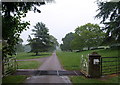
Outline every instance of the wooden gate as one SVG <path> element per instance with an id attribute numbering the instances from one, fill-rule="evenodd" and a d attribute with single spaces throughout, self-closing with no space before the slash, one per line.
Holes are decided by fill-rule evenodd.
<path id="1" fill-rule="evenodd" d="M 84 75 L 88 75 L 88 64 L 89 66 L 88 60 L 88 56 L 83 56 L 82 54 L 81 58 L 81 62 L 80 67 L 81 65 L 81 71 Z"/>
<path id="2" fill-rule="evenodd" d="M 16 60 L 16 58 L 14 57 L 6 57 L 8 58 L 4 58 L 2 62 L 3 66 L 2 72 L 4 77 L 5 76 L 6 76 L 15 72 L 18 66 Z"/>

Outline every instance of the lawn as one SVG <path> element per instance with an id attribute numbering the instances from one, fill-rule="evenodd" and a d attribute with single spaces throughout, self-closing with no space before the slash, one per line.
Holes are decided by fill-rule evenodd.
<path id="1" fill-rule="evenodd" d="M 19 60 L 22 59 L 33 59 L 38 58 L 51 56 L 52 53 L 48 52 L 42 52 L 38 54 L 40 55 L 36 56 L 35 53 L 28 53 L 22 52 L 24 53 L 17 53 L 19 54 L 12 56 L 15 57 Z"/>
<path id="2" fill-rule="evenodd" d="M 60 61 L 60 62 L 64 68 L 64 69 L 69 70 L 80 70 L 80 66 L 81 68 L 80 63 L 81 63 L 80 61 L 82 54 L 85 58 L 85 56 L 89 56 L 87 55 L 93 52 L 96 52 L 102 56 L 103 57 L 117 57 L 119 52 L 120 52 L 120 50 L 114 49 L 101 49 L 99 50 L 93 50 L 78 52 L 57 52 L 57 55 Z M 105 81 L 98 79 L 90 79 L 80 76 L 72 76 L 74 77 L 70 77 L 71 81 L 74 83 L 109 83 L 114 82 L 112 83 L 118 82 L 118 77 L 114 77 L 110 79 L 105 80 Z"/>
<path id="3" fill-rule="evenodd" d="M 27 77 L 27 76 L 22 75 L 18 75 L 12 76 L 14 75 L 10 75 L 5 77 L 2 79 L 2 84 L 5 85 L 3 84 L 8 85 L 18 85 L 19 83 L 23 83 L 24 81 Z"/>
<path id="4" fill-rule="evenodd" d="M 18 69 L 35 69 L 39 67 L 41 63 L 42 62 L 34 61 L 17 61 L 18 65 Z"/>
<path id="5" fill-rule="evenodd" d="M 82 54 L 84 57 L 89 56 L 87 55 L 93 52 L 96 52 L 102 56 L 103 57 L 117 57 L 118 55 L 119 52 L 120 54 L 120 49 L 119 51 L 116 49 L 105 49 L 107 50 L 103 49 L 99 49 L 101 50 L 93 50 L 78 52 L 57 52 L 57 55 L 61 63 L 64 68 L 64 69 L 69 70 L 79 70 L 80 69 L 80 65 L 81 61 L 80 63 L 81 59 L 80 61 Z"/>
<path id="6" fill-rule="evenodd" d="M 91 82 L 91 85 L 95 85 L 93 84 L 97 85 L 94 83 L 101 83 L 103 85 L 107 84 L 105 83 L 110 83 L 108 84 L 113 83 L 113 84 L 114 85 L 114 83 L 118 83 L 118 76 L 106 78 L 107 79 L 96 79 L 86 78 L 83 76 L 71 76 L 70 78 L 73 84 L 74 85 L 76 83 L 80 83 L 87 84 L 88 83 L 90 85 Z"/>

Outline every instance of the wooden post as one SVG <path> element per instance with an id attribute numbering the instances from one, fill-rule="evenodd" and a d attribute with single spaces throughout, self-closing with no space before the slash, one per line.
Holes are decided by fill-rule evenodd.
<path id="1" fill-rule="evenodd" d="M 93 52 L 93 53 L 89 55 L 89 63 L 88 72 L 88 76 L 92 78 L 99 78 L 101 75 L 101 66 L 100 68 L 101 64 L 100 66 L 101 58 L 100 60 L 101 56 L 95 52 Z"/>

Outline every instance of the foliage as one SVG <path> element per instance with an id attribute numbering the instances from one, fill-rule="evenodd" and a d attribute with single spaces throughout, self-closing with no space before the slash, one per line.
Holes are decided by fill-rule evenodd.
<path id="1" fill-rule="evenodd" d="M 75 33 L 74 36 L 76 37 L 72 40 L 74 41 L 71 41 L 71 46 L 72 50 L 82 50 L 84 47 L 84 38 L 79 36 L 79 35 Z"/>
<path id="2" fill-rule="evenodd" d="M 57 40 L 54 36 L 50 35 L 50 36 L 51 48 L 50 46 L 49 51 L 53 51 L 57 49 L 56 48 L 59 44 L 57 41 Z"/>
<path id="3" fill-rule="evenodd" d="M 20 37 L 17 45 L 15 45 L 16 51 L 17 53 L 22 52 L 24 52 L 24 46 L 22 44 L 23 41 Z"/>
<path id="4" fill-rule="evenodd" d="M 31 50 L 31 49 L 30 45 L 26 44 L 28 45 L 24 45 L 24 52 L 30 52 Z"/>
<path id="5" fill-rule="evenodd" d="M 93 24 L 89 23 L 87 24 L 86 24 L 82 26 L 76 28 L 75 31 L 75 37 L 72 42 L 71 44 L 72 48 L 72 49 L 77 50 L 81 50 L 86 47 L 88 48 L 93 47 L 95 47 L 101 45 L 104 39 L 104 36 L 105 34 L 100 28 L 97 24 Z"/>
<path id="6" fill-rule="evenodd" d="M 2 50 L 3 54 L 2 52 L 3 57 L 7 57 L 7 55 L 13 55 L 15 51 L 15 45 L 17 44 L 18 40 L 19 37 L 21 32 L 28 27 L 29 24 L 30 26 L 29 22 L 25 22 L 23 21 L 22 23 L 21 18 L 26 16 L 26 14 L 29 10 L 33 10 L 35 13 L 36 11 L 40 13 L 40 9 L 39 11 L 36 6 L 40 6 L 40 5 L 45 3 L 43 2 L 44 3 L 36 2 L 2 2 L 2 23 L 3 21 L 2 25 L 3 31 L 2 29 L 3 36 L 2 34 L 3 44 L 3 52 Z"/>
<path id="7" fill-rule="evenodd" d="M 107 31 L 106 40 L 105 42 L 112 44 L 113 43 L 117 43 L 118 42 L 119 44 L 120 40 L 120 2 L 101 2 L 99 1 L 97 2 L 98 6 L 98 10 L 99 12 L 96 16 L 96 18 L 102 18 L 101 24 L 102 23 L 105 25 L 104 30 Z"/>
<path id="8" fill-rule="evenodd" d="M 63 39 L 62 37 L 63 44 L 60 45 L 61 49 L 64 51 L 72 51 L 71 46 L 71 42 L 74 38 L 74 33 L 71 32 L 67 34 L 66 35 Z"/>
<path id="9" fill-rule="evenodd" d="M 48 28 L 45 26 L 45 24 L 41 22 L 40 24 L 39 21 L 36 25 L 36 27 L 35 25 L 33 30 L 31 31 L 35 32 L 31 34 L 33 34 L 35 38 L 32 39 L 29 35 L 29 37 L 28 41 L 31 43 L 29 43 L 31 47 L 31 51 L 36 53 L 37 56 L 38 54 L 38 52 L 42 52 L 49 51 L 51 47 L 55 47 L 57 45 L 57 41 L 53 36 L 49 35 L 48 31 L 49 32 Z"/>

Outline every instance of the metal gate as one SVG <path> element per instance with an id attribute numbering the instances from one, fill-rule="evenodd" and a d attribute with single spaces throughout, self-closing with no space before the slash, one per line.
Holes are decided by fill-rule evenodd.
<path id="1" fill-rule="evenodd" d="M 117 57 L 101 57 L 101 75 L 113 74 L 114 73 L 119 73 L 120 71 L 119 58 Z"/>

